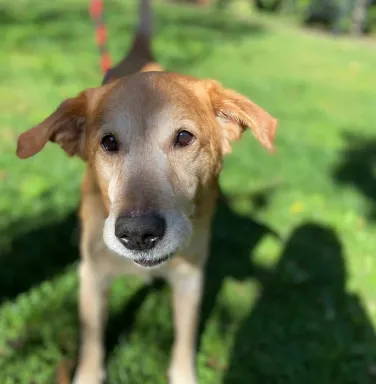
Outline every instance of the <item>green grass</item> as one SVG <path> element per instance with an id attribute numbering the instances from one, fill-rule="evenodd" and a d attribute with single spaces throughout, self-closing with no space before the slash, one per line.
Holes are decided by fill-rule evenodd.
<path id="1" fill-rule="evenodd" d="M 376 54 L 373 46 L 348 40 L 333 39 L 306 33 L 254 15 L 243 3 L 240 14 L 234 7 L 226 12 L 157 3 L 155 50 L 162 64 L 169 69 L 207 78 L 215 78 L 245 94 L 263 106 L 279 119 L 276 156 L 269 156 L 247 132 L 227 159 L 221 179 L 222 188 L 229 199 L 228 205 L 220 202 L 215 222 L 211 257 L 207 269 L 207 285 L 202 312 L 201 336 L 197 360 L 200 383 L 246 384 L 251 383 L 334 384 L 376 382 L 376 224 L 376 95 Z M 101 81 L 92 26 L 87 13 L 87 1 L 0 0 L 0 33 L 2 37 L 0 69 L 0 383 L 53 383 L 56 365 L 65 357 L 74 358 L 77 350 L 78 338 L 76 265 L 78 234 L 76 215 L 83 166 L 78 159 L 69 159 L 52 144 L 30 161 L 20 161 L 15 156 L 16 136 L 49 114 L 61 100 Z M 109 383 L 152 384 L 166 382 L 166 369 L 173 338 L 169 287 L 147 291 L 136 278 L 116 281 L 112 297 L 107 351 Z M 135 1 L 106 1 L 111 50 L 117 60 L 129 45 L 136 20 Z"/>

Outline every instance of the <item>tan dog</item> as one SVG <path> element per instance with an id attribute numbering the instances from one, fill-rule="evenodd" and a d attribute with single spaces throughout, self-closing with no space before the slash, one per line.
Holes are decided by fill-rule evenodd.
<path id="1" fill-rule="evenodd" d="M 218 188 L 218 179 L 224 154 L 230 152 L 230 141 L 239 139 L 247 126 L 266 149 L 272 150 L 277 121 L 265 111 L 245 97 L 212 80 L 201 80 L 187 76 L 163 72 L 153 60 L 148 44 L 150 33 L 148 0 L 141 0 L 141 21 L 131 53 L 111 74 L 118 77 L 136 70 L 145 71 L 123 77 L 103 86 L 83 91 L 78 96 L 65 100 L 46 120 L 19 136 L 17 153 L 20 158 L 27 158 L 39 152 L 48 141 L 57 142 L 68 154 L 80 156 L 87 164 L 82 190 L 80 213 L 82 223 L 80 275 L 80 316 L 82 324 L 82 338 L 79 363 L 74 382 L 78 384 L 100 384 L 104 377 L 104 364 L 103 336 L 107 313 L 107 296 L 111 279 L 120 274 L 134 273 L 147 277 L 164 277 L 171 284 L 173 295 L 175 338 L 169 370 L 170 382 L 174 384 L 193 384 L 197 382 L 194 365 L 196 329 L 203 284 L 203 269 L 208 256 L 209 241 Z"/>

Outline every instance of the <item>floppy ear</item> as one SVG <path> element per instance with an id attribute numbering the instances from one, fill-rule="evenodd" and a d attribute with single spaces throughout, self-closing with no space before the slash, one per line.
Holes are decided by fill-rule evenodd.
<path id="1" fill-rule="evenodd" d="M 260 143 L 270 152 L 274 151 L 273 141 L 277 127 L 277 120 L 259 106 L 254 103 L 244 96 L 230 89 L 226 89 L 218 82 L 214 81 L 210 81 L 208 85 L 208 90 L 213 109 L 218 121 L 223 128 L 224 132 L 223 150 L 225 154 L 231 152 L 231 146 L 230 142 L 234 140 L 238 140 L 247 127 L 250 128 L 253 134 Z"/>
<path id="2" fill-rule="evenodd" d="M 18 139 L 17 150 L 17 156 L 22 159 L 30 157 L 42 150 L 42 149 L 49 140 L 58 143 L 65 151 L 70 156 L 77 155 L 84 158 L 83 149 L 83 133 L 87 122 L 89 109 L 89 97 L 93 97 L 94 89 L 89 89 L 82 92 L 76 97 L 67 99 L 61 103 L 57 109 L 52 114 L 39 124 L 27 131 L 21 134 Z"/>

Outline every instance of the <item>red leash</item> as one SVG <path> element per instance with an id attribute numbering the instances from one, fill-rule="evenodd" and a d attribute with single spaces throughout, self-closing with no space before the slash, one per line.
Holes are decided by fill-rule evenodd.
<path id="1" fill-rule="evenodd" d="M 89 12 L 94 22 L 95 26 L 95 35 L 96 43 L 98 47 L 100 55 L 100 64 L 104 75 L 108 75 L 107 74 L 111 67 L 111 59 L 107 47 L 107 31 L 106 27 L 104 23 L 103 10 L 103 0 L 91 0 Z"/>

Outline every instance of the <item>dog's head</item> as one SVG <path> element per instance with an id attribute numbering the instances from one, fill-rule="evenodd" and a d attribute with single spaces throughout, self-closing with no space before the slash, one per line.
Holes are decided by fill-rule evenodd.
<path id="1" fill-rule="evenodd" d="M 108 214 L 104 229 L 104 239 L 109 248 L 143 266 L 154 266 L 164 261 L 189 239 L 192 225 L 211 214 L 218 175 L 221 168 L 223 155 L 230 151 L 230 142 L 239 138 L 248 126 L 261 144 L 269 150 L 273 150 L 273 141 L 277 123 L 268 113 L 242 95 L 227 89 L 217 82 L 209 80 L 200 80 L 175 74 L 158 72 L 132 74 L 100 88 L 90 89 L 80 93 L 77 97 L 65 100 L 48 118 L 19 137 L 17 153 L 20 158 L 27 158 L 39 152 L 49 140 L 57 143 L 70 155 L 77 155 L 84 159 L 95 174 Z"/>

